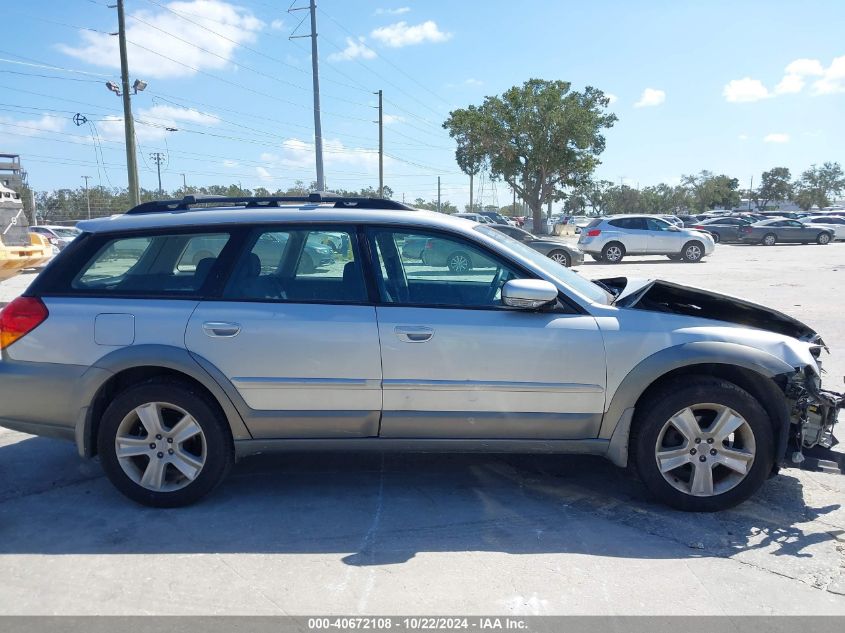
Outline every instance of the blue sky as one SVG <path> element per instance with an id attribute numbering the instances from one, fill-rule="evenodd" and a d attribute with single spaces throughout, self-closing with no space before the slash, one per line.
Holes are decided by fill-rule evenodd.
<path id="1" fill-rule="evenodd" d="M 615 96 L 611 108 L 620 119 L 611 131 L 597 176 L 633 186 L 679 181 L 680 175 L 706 169 L 735 176 L 744 184 L 772 166 L 788 166 L 795 174 L 813 163 L 845 160 L 845 43 L 841 35 L 845 6 L 841 1 L 578 2 L 543 0 L 519 2 L 321 0 L 318 15 L 327 187 L 377 186 L 376 89 L 385 90 L 385 182 L 406 199 L 435 198 L 440 175 L 444 198 L 463 205 L 468 199 L 468 182 L 454 164 L 453 143 L 440 125 L 451 109 L 477 103 L 531 77 L 569 80 L 577 90 L 591 84 Z M 307 33 L 307 12 L 287 13 L 291 0 L 126 0 L 131 78 L 147 80 L 148 89 L 133 98 L 143 187 L 157 186 L 150 152 L 165 152 L 164 187 L 180 187 L 184 173 L 189 185 L 241 183 L 245 187 L 285 188 L 295 180 L 314 180 L 309 39 L 288 40 L 302 18 L 297 34 Z M 121 100 L 104 87 L 105 80 L 119 80 L 115 12 L 106 0 L 31 0 L 4 8 L 7 22 L 0 52 L 0 151 L 20 153 L 36 190 L 80 186 L 84 174 L 95 184 L 125 186 Z M 509 204 L 508 187 L 485 182 L 481 192 L 485 203 Z M 70 120 L 78 111 L 91 122 L 78 127 Z"/>

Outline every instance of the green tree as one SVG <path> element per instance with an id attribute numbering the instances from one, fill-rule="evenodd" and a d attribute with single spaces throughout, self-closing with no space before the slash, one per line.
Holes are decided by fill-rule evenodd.
<path id="1" fill-rule="evenodd" d="M 438 211 L 438 205 L 436 200 L 426 201 L 422 198 L 417 198 L 414 202 L 412 206 L 419 209 Z M 441 201 L 440 208 L 440 212 L 449 214 L 458 213 L 458 207 L 447 200 L 445 201 Z"/>
<path id="2" fill-rule="evenodd" d="M 767 206 L 769 202 L 782 202 L 790 198 L 793 192 L 793 187 L 791 181 L 791 174 L 789 169 L 785 167 L 776 167 L 768 171 L 763 172 L 761 183 L 754 195 L 755 203 L 758 209 L 764 210 Z"/>
<path id="3" fill-rule="evenodd" d="M 795 194 L 795 201 L 802 209 L 807 210 L 815 206 L 822 208 L 831 205 L 833 200 L 845 191 L 845 176 L 839 162 L 826 162 L 820 167 L 812 165 L 810 169 L 804 171 L 794 186 Z"/>
<path id="4" fill-rule="evenodd" d="M 484 116 L 480 109 L 475 106 L 469 106 L 468 108 L 451 112 L 448 119 L 444 122 L 443 127 L 448 130 L 451 137 L 455 139 L 457 145 L 455 155 L 456 161 L 461 171 L 470 177 L 470 197 L 469 210 L 472 211 L 473 205 L 473 196 L 474 178 L 484 167 L 486 163 L 485 147 L 483 137 Z"/>
<path id="5" fill-rule="evenodd" d="M 698 174 L 682 176 L 682 183 L 689 191 L 693 208 L 701 212 L 719 207 L 727 209 L 731 209 L 739 205 L 741 198 L 739 191 L 739 183 L 738 179 L 723 175 L 715 175 L 711 172 L 704 170 Z"/>
<path id="6" fill-rule="evenodd" d="M 507 182 L 528 205 L 532 212 L 535 227 L 541 226 L 543 204 L 561 199 L 565 188 L 583 186 L 599 163 L 599 156 L 605 148 L 604 129 L 612 127 L 618 117 L 605 111 L 609 101 L 602 91 L 592 87 L 586 87 L 583 92 L 572 91 L 570 82 L 530 79 L 521 86 L 512 87 L 500 96 L 487 97 L 481 107 L 453 111 L 443 125 L 460 144 L 463 138 L 480 142 L 481 151 L 472 151 L 472 157 L 482 156 L 489 165 L 492 178 L 500 178 Z"/>

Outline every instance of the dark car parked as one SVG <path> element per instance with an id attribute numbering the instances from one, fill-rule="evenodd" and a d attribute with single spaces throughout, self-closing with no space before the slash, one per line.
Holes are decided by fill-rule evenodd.
<path id="1" fill-rule="evenodd" d="M 585 254 L 578 248 L 554 238 L 536 236 L 522 229 L 508 225 L 496 224 L 491 227 L 517 240 L 557 262 L 567 267 L 583 264 Z"/>
<path id="2" fill-rule="evenodd" d="M 814 242 L 824 245 L 834 240 L 834 232 L 831 230 L 805 224 L 796 220 L 782 218 L 766 220 L 745 226 L 739 228 L 739 240 L 746 243 L 757 243 L 770 246 L 780 243 L 807 243 Z"/>
<path id="3" fill-rule="evenodd" d="M 717 218 L 711 218 L 700 222 L 689 228 L 704 230 L 711 234 L 715 242 L 731 242 L 739 241 L 739 231 L 742 226 L 746 226 L 752 224 L 752 222 L 741 218 L 733 217 L 721 217 Z"/>

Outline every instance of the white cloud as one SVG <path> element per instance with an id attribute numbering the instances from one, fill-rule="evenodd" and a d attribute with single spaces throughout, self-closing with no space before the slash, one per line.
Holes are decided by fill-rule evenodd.
<path id="1" fill-rule="evenodd" d="M 608 100 L 608 105 L 611 105 L 618 101 L 618 96 L 612 93 L 607 93 L 606 91 L 605 96 Z"/>
<path id="2" fill-rule="evenodd" d="M 376 57 L 376 53 L 365 44 L 365 38 L 361 37 L 356 40 L 351 37 L 346 37 L 346 46 L 342 51 L 333 53 L 328 56 L 328 61 L 349 61 L 357 59 L 372 59 Z"/>
<path id="3" fill-rule="evenodd" d="M 822 75 L 824 72 L 823 67 L 820 61 L 813 59 L 802 58 L 793 61 L 786 67 L 784 72 L 788 75 L 792 74 L 801 76 L 816 75 Z"/>
<path id="4" fill-rule="evenodd" d="M 833 94 L 845 92 L 845 55 L 832 60 L 831 64 L 828 68 L 823 70 L 822 77 L 813 83 L 813 93 L 817 95 Z"/>
<path id="5" fill-rule="evenodd" d="M 137 138 L 141 141 L 149 141 L 163 139 L 169 132 L 168 128 L 173 128 L 178 131 L 183 124 L 194 124 L 202 126 L 213 126 L 220 122 L 219 117 L 193 109 L 160 104 L 147 108 L 142 108 L 135 113 L 135 129 Z M 98 124 L 98 130 L 103 137 L 112 140 L 124 140 L 124 135 L 123 117 L 108 115 Z"/>
<path id="6" fill-rule="evenodd" d="M 273 177 L 269 170 L 263 167 L 259 166 L 255 168 L 257 176 L 261 181 L 265 182 L 273 180 Z"/>
<path id="7" fill-rule="evenodd" d="M 763 141 L 769 143 L 785 143 L 789 142 L 790 138 L 789 134 L 783 133 L 770 133 L 764 137 Z"/>
<path id="8" fill-rule="evenodd" d="M 239 162 L 229 159 L 224 159 L 223 161 L 223 165 L 228 168 L 233 168 L 239 166 Z"/>
<path id="9" fill-rule="evenodd" d="M 383 114 L 383 123 L 386 125 L 390 125 L 396 123 L 404 122 L 405 121 L 404 117 L 397 115 L 387 114 Z"/>
<path id="10" fill-rule="evenodd" d="M 268 163 L 274 163 L 280 160 L 280 157 L 276 154 L 268 152 L 264 152 L 260 154 L 259 159 L 260 161 Z"/>
<path id="11" fill-rule="evenodd" d="M 639 100 L 634 105 L 634 107 L 652 107 L 660 105 L 665 102 L 666 95 L 665 91 L 651 88 L 646 88 L 643 92 Z"/>
<path id="12" fill-rule="evenodd" d="M 410 7 L 401 7 L 397 8 L 377 8 L 373 15 L 400 15 L 405 14 L 411 11 Z"/>
<path id="13" fill-rule="evenodd" d="M 16 134 L 27 136 L 36 136 L 40 132 L 58 132 L 65 129 L 67 119 L 53 115 L 46 114 L 37 119 L 30 119 L 18 120 L 8 117 L 0 117 L 0 123 L 4 123 L 20 127 L 12 128 Z"/>
<path id="14" fill-rule="evenodd" d="M 255 41 L 257 33 L 265 27 L 264 23 L 247 10 L 220 0 L 192 0 L 171 2 L 164 6 L 179 15 L 163 10 L 141 10 L 133 12 L 127 17 L 127 36 L 132 74 L 144 78 L 168 78 L 192 76 L 197 72 L 181 64 L 200 69 L 221 69 L 228 66 L 238 45 Z M 89 31 L 80 31 L 81 43 L 75 46 L 63 44 L 57 46 L 58 50 L 68 55 L 99 66 L 116 68 L 120 66 L 117 38 L 108 34 Z M 160 51 L 175 62 L 149 51 Z M 181 41 L 161 31 L 174 35 L 186 41 Z M 180 15 L 187 16 L 192 22 L 182 19 Z M 145 48 L 134 46 L 132 41 Z M 200 50 L 198 46 L 214 54 Z M 228 39 L 218 36 L 212 30 Z"/>
<path id="15" fill-rule="evenodd" d="M 731 81 L 723 87 L 723 95 L 728 102 L 752 102 L 768 98 L 770 95 L 768 90 L 759 80 L 746 77 L 745 78 Z"/>
<path id="16" fill-rule="evenodd" d="M 747 141 L 749 137 L 748 136 L 748 135 L 743 133 L 738 136 L 738 139 L 741 141 Z"/>
<path id="17" fill-rule="evenodd" d="M 473 78 L 469 78 L 464 81 L 465 85 L 469 86 L 478 87 L 483 85 L 483 81 Z"/>
<path id="18" fill-rule="evenodd" d="M 798 74 L 786 74 L 775 88 L 775 94 L 784 94 L 799 93 L 803 88 L 805 83 L 803 77 Z"/>
<path id="19" fill-rule="evenodd" d="M 378 174 L 378 153 L 373 150 L 355 147 L 346 147 L 339 139 L 324 139 L 323 146 L 325 167 L 354 167 L 356 172 L 362 172 L 373 175 Z M 296 138 L 287 138 L 281 144 L 281 154 L 276 161 L 267 164 L 267 167 L 291 170 L 298 169 L 313 169 L 315 160 L 313 143 Z M 386 156 L 384 160 L 385 169 L 394 164 L 393 160 Z"/>
<path id="20" fill-rule="evenodd" d="M 270 24 L 270 28 L 273 30 L 281 30 L 284 28 L 285 24 L 283 20 L 281 19 L 274 19 Z"/>
<path id="21" fill-rule="evenodd" d="M 412 26 L 403 21 L 373 30 L 371 36 L 386 46 L 396 48 L 428 42 L 434 43 L 447 41 L 452 37 L 451 33 L 441 31 L 435 21 L 429 20 Z"/>

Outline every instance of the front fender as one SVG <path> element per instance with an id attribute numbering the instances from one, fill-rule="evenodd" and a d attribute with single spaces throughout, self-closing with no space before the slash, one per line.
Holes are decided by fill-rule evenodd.
<path id="1" fill-rule="evenodd" d="M 635 406 L 640 397 L 650 385 L 673 370 L 700 365 L 723 365 L 745 369 L 767 378 L 796 371 L 789 363 L 763 350 L 735 343 L 716 341 L 701 341 L 686 343 L 663 349 L 644 359 L 629 372 L 611 397 L 602 420 L 599 438 L 611 440 L 607 457 L 616 464 L 622 466 L 627 465 L 628 439 Z M 613 359 L 609 358 L 607 363 L 612 363 Z"/>

